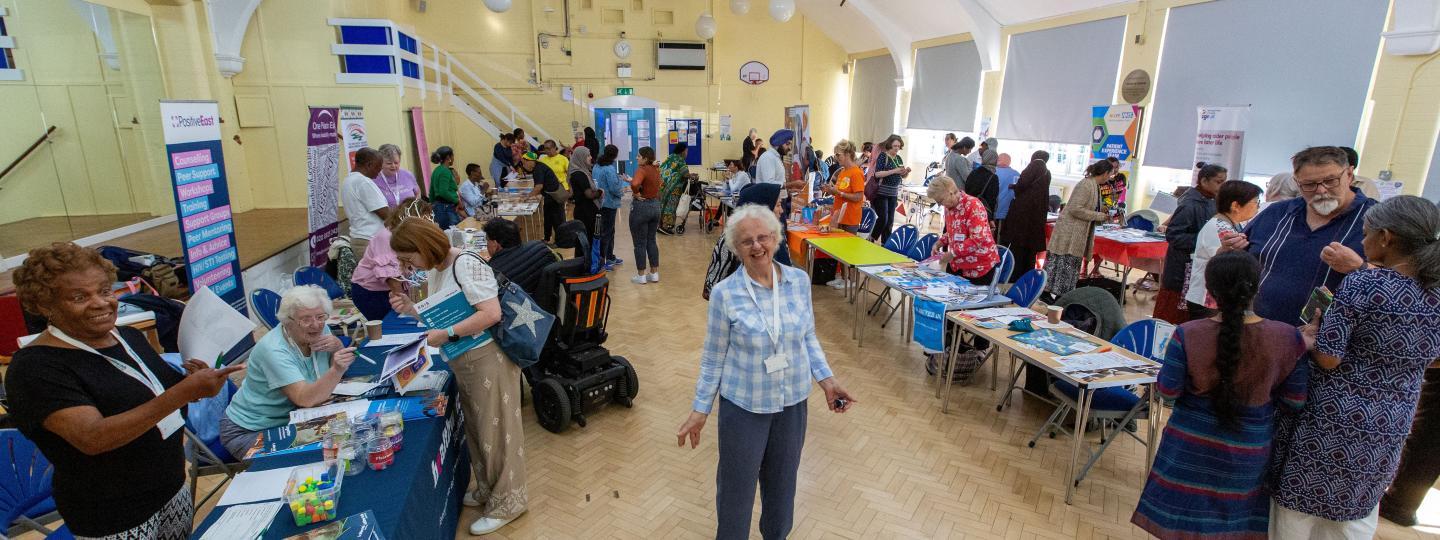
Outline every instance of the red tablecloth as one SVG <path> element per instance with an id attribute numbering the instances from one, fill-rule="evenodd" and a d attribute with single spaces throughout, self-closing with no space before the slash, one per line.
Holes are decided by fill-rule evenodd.
<path id="1" fill-rule="evenodd" d="M 1127 243 L 1096 236 L 1094 240 L 1094 254 L 1104 260 L 1116 263 L 1122 266 L 1136 266 L 1143 260 L 1155 260 L 1164 259 L 1169 244 L 1162 240 L 1138 243 Z M 1054 227 L 1054 223 L 1047 223 L 1047 242 Z"/>

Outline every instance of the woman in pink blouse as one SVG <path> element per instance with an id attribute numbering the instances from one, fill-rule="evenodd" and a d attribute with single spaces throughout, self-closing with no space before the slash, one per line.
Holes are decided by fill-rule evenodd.
<path id="1" fill-rule="evenodd" d="M 417 217 L 431 219 L 431 205 L 422 199 L 411 197 L 399 203 L 399 211 L 391 213 L 380 230 L 375 233 L 352 274 L 351 299 L 367 320 L 381 320 L 391 311 L 389 296 L 391 292 L 404 293 L 405 284 L 401 279 L 403 269 L 389 243 L 392 230 L 404 219 Z"/>

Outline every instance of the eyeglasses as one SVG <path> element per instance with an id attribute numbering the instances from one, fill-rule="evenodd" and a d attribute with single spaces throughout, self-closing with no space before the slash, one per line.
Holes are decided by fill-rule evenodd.
<path id="1" fill-rule="evenodd" d="M 1328 178 L 1315 182 L 1311 182 L 1297 183 L 1298 188 L 1302 191 L 1308 193 L 1314 192 L 1322 185 L 1329 191 L 1338 188 L 1343 178 L 1343 174 Z"/>
<path id="2" fill-rule="evenodd" d="M 762 235 L 752 238 L 740 240 L 738 243 L 742 248 L 748 248 L 763 244 L 769 244 L 775 241 L 775 235 Z"/>
<path id="3" fill-rule="evenodd" d="M 317 325 L 325 323 L 329 318 L 328 314 L 321 313 L 321 314 L 305 317 L 293 317 L 289 320 L 305 325 Z"/>

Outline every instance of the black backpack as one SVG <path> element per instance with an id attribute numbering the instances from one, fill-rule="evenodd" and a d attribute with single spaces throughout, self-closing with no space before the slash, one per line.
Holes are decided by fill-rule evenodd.
<path id="1" fill-rule="evenodd" d="M 120 301 L 154 312 L 156 317 L 156 329 L 161 345 L 165 352 L 179 352 L 177 343 L 178 329 L 185 305 L 175 300 L 145 293 L 137 293 L 123 297 Z"/>

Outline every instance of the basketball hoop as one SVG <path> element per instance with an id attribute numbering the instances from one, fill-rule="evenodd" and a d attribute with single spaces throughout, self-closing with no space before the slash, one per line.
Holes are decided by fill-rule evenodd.
<path id="1" fill-rule="evenodd" d="M 746 84 L 755 85 L 759 85 L 768 81 L 770 75 L 768 67 L 764 63 L 757 61 L 749 61 L 742 65 L 739 72 L 740 80 Z"/>

